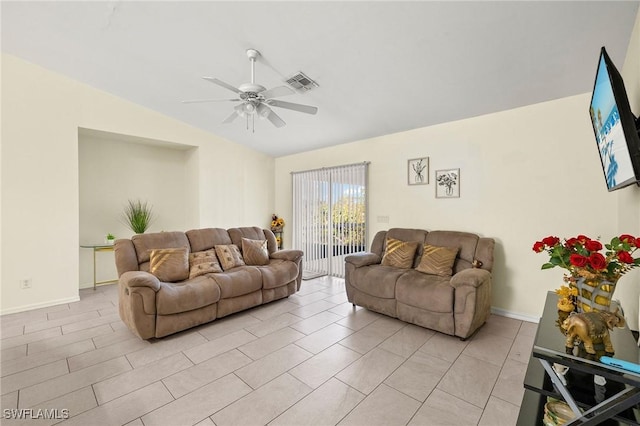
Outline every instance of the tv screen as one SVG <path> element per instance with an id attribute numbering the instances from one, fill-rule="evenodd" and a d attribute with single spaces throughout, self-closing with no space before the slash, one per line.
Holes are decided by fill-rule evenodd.
<path id="1" fill-rule="evenodd" d="M 604 47 L 602 47 L 590 107 L 590 113 L 607 187 L 611 191 L 636 183 L 640 182 L 640 138 L 638 134 L 636 119 L 631 111 L 622 78 L 609 57 Z"/>

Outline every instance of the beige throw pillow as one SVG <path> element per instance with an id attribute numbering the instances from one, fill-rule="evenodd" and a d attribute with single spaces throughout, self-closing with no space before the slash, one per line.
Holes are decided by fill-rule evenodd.
<path id="1" fill-rule="evenodd" d="M 408 269 L 412 267 L 416 251 L 419 245 L 418 242 L 403 241 L 392 238 L 387 238 L 385 252 L 383 256 L 382 263 L 383 266 L 390 266 L 399 268 Z"/>
<path id="2" fill-rule="evenodd" d="M 232 244 L 228 245 L 216 245 L 215 250 L 221 265 L 222 269 L 225 271 L 232 268 L 239 266 L 244 266 L 245 264 L 239 249 L 236 245 Z"/>
<path id="3" fill-rule="evenodd" d="M 191 253 L 189 256 L 189 279 L 194 278 L 209 273 L 217 273 L 223 271 L 218 260 L 214 249 Z"/>
<path id="4" fill-rule="evenodd" d="M 150 253 L 150 273 L 156 276 L 160 281 L 167 282 L 173 282 L 185 280 L 189 277 L 189 251 L 187 247 L 180 248 L 152 249 Z"/>
<path id="5" fill-rule="evenodd" d="M 423 249 L 423 254 L 420 263 L 416 269 L 416 270 L 424 273 L 445 276 L 451 276 L 453 272 L 452 269 L 456 259 L 457 254 L 459 250 L 457 247 L 440 247 L 424 244 Z"/>
<path id="6" fill-rule="evenodd" d="M 269 264 L 269 255 L 267 247 L 267 240 L 255 240 L 244 238 L 242 238 L 242 252 L 244 260 L 247 265 L 265 265 Z"/>

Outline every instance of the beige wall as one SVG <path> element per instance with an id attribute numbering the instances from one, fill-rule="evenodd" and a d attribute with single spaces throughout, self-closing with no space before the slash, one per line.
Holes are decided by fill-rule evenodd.
<path id="1" fill-rule="evenodd" d="M 562 284 L 562 270 L 540 271 L 540 265 L 548 259 L 530 250 L 534 242 L 548 235 L 569 236 L 581 233 L 608 238 L 619 232 L 617 194 L 606 191 L 588 114 L 590 95 L 586 94 L 466 120 L 439 125 L 276 159 L 276 209 L 285 219 L 292 216 L 290 172 L 355 162 L 370 161 L 370 238 L 379 230 L 394 227 L 410 227 L 469 231 L 496 238 L 497 243 L 494 276 L 493 307 L 516 316 L 538 318 L 546 293 Z M 461 171 L 460 199 L 435 199 L 434 170 L 460 167 Z M 430 185 L 409 187 L 406 182 L 407 159 L 430 156 Z M 389 216 L 389 224 L 376 222 L 378 216 Z M 291 233 L 285 233 L 286 244 L 290 246 Z"/>
<path id="2" fill-rule="evenodd" d="M 191 208 L 185 212 L 184 227 L 216 226 L 225 227 L 248 225 L 267 226 L 273 209 L 274 189 L 273 184 L 274 162 L 272 158 L 54 73 L 9 55 L 2 54 L 2 94 L 1 221 L 1 313 L 14 312 L 78 299 L 79 278 L 80 208 L 78 140 L 79 128 L 90 129 L 196 147 L 187 154 L 187 181 L 194 183 L 185 188 L 185 198 Z M 19 279 L 32 278 L 32 289 L 19 289 Z"/>

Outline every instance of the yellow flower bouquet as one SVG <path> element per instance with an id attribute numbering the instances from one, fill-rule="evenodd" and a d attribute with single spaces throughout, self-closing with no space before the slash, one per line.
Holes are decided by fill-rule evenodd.
<path id="1" fill-rule="evenodd" d="M 284 228 L 285 223 L 284 219 L 280 218 L 275 214 L 273 214 L 272 217 L 271 226 L 271 230 L 274 232 L 282 232 L 283 226 Z"/>

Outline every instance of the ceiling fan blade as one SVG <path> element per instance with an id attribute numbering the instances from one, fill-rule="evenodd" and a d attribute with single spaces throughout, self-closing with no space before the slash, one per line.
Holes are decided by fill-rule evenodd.
<path id="1" fill-rule="evenodd" d="M 267 99 L 295 94 L 294 90 L 286 86 L 280 86 L 264 91 L 260 93 Z"/>
<path id="2" fill-rule="evenodd" d="M 277 100 L 268 100 L 267 103 L 272 106 L 288 109 L 304 113 L 311 114 L 316 114 L 319 108 L 312 106 L 304 105 L 300 104 Z"/>
<path id="3" fill-rule="evenodd" d="M 239 94 L 244 93 L 235 87 L 216 78 L 210 77 L 205 77 L 207 76 L 203 77 L 202 78 L 220 86 Z"/>
<path id="4" fill-rule="evenodd" d="M 275 127 L 280 128 L 286 125 L 286 124 L 272 109 L 269 114 L 266 117 Z"/>
<path id="5" fill-rule="evenodd" d="M 242 101 L 241 99 L 237 98 L 233 99 L 202 99 L 184 100 L 180 102 L 186 104 L 191 103 L 195 103 L 216 102 L 221 102 L 228 101 L 235 102 Z"/>
<path id="6" fill-rule="evenodd" d="M 226 124 L 233 122 L 238 116 L 239 116 L 235 110 L 231 115 L 230 115 L 221 123 Z"/>

